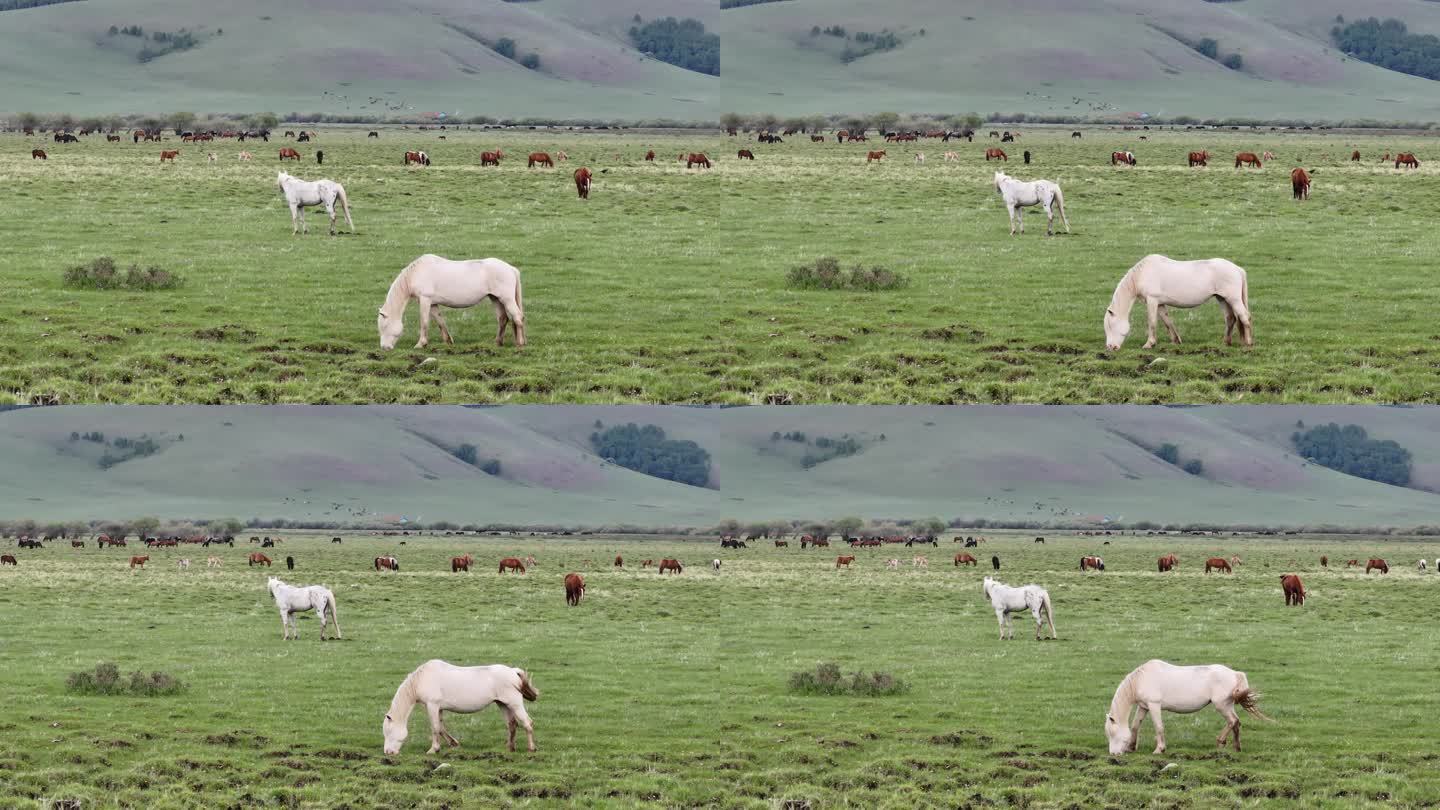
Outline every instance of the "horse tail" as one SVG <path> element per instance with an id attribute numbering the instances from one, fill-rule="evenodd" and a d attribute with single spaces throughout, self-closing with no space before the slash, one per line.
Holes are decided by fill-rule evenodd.
<path id="1" fill-rule="evenodd" d="M 522 286 L 519 274 L 517 273 L 515 278 L 514 297 L 516 312 L 523 318 Z"/>
<path id="2" fill-rule="evenodd" d="M 1274 722 L 1273 719 L 1261 712 L 1258 706 L 1259 693 L 1249 688 L 1248 684 L 1242 677 L 1241 684 L 1236 686 L 1231 695 L 1233 702 L 1258 719 Z"/>
<path id="3" fill-rule="evenodd" d="M 346 217 L 347 223 L 353 234 L 354 228 L 353 221 L 348 203 L 348 197 L 342 185 L 336 184 L 337 195 L 341 203 Z"/>
<path id="4" fill-rule="evenodd" d="M 1041 590 L 1041 596 L 1042 604 L 1044 612 L 1050 624 L 1053 634 L 1058 636 L 1058 632 L 1055 627 L 1053 612 L 1053 607 L 1049 596 L 1048 591 Z"/>
<path id="5" fill-rule="evenodd" d="M 529 679 L 528 673 L 522 669 L 517 670 L 520 677 L 520 691 L 524 699 L 532 702 L 537 700 L 539 696 L 539 691 L 535 689 Z"/>

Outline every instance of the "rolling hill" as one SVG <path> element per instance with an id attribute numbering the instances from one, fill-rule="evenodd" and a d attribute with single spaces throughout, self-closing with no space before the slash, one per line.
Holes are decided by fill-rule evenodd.
<path id="1" fill-rule="evenodd" d="M 1254 117 L 1263 119 L 1426 121 L 1440 120 L 1440 82 L 1411 77 L 1351 59 L 1336 50 L 1328 37 L 1336 17 L 1399 17 L 1414 32 L 1440 34 L 1440 4 L 1423 0 L 1241 0 L 1221 3 L 1198 0 L 1020 0 L 1003 4 L 978 0 L 783 0 L 728 9 L 720 13 L 724 86 L 721 104 L 727 111 L 784 115 L 889 111 L 904 113 L 1018 112 L 1055 116 L 1191 115 L 1201 117 Z M 858 50 L 857 32 L 896 34 L 900 46 L 844 62 L 844 42 Z M 1186 44 L 1215 38 L 1220 56 L 1240 54 L 1244 67 L 1233 71 Z M 813 31 L 843 27 L 849 40 Z"/>
<path id="2" fill-rule="evenodd" d="M 376 116 L 444 112 L 450 115 L 618 120 L 653 119 L 710 120 L 719 80 L 647 58 L 632 49 L 626 33 L 635 15 L 693 17 L 713 23 L 718 9 L 706 0 L 634 0 L 621 6 L 565 0 L 417 0 L 403 4 L 372 0 L 260 0 L 239 4 L 185 0 L 86 0 L 0 13 L 0 75 L 6 77 L 0 112 L 67 112 L 78 115 L 113 113 L 294 111 Z M 107 33 L 110 26 L 140 26 L 147 35 L 189 29 L 200 44 L 141 63 L 137 58 L 141 39 Z M 518 54 L 538 53 L 542 67 L 531 71 L 487 46 L 503 37 L 514 40 Z"/>
<path id="3" fill-rule="evenodd" d="M 129 518 L 151 514 L 173 519 L 235 516 L 352 523 L 410 520 L 581 526 L 705 527 L 727 517 L 749 520 L 836 518 L 850 513 L 874 519 L 940 517 L 1096 525 L 1105 518 L 1136 522 L 1413 527 L 1433 523 L 1440 499 L 1440 409 L 1288 407 L 1161 408 L 1147 407 L 792 407 L 702 408 L 643 406 L 426 407 L 151 407 L 42 407 L 0 413 L 0 516 L 41 520 Z M 1379 438 L 1396 438 L 1415 455 L 1414 489 L 1381 485 L 1319 467 L 1288 452 L 1288 436 L 1297 421 L 1359 423 Z M 592 454 L 588 438 L 597 423 L 660 424 L 670 437 L 696 441 L 711 453 L 712 485 L 704 489 L 673 483 L 620 468 Z M 101 468 L 99 444 L 70 436 L 100 431 L 106 440 L 151 438 L 160 451 Z M 806 467 L 803 457 L 821 438 L 859 438 L 862 451 Z M 1203 461 L 1203 476 L 1189 475 L 1149 451 L 1165 441 L 1178 445 L 1182 459 Z M 490 475 L 455 458 L 449 451 L 463 443 L 475 444 L 480 458 L 500 461 L 500 475 Z M 796 431 L 807 433 L 806 446 L 773 436 Z"/>

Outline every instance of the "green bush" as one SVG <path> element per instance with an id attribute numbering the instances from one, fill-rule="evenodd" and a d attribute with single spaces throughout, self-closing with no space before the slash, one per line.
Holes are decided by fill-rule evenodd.
<path id="1" fill-rule="evenodd" d="M 122 275 L 110 257 L 100 257 L 88 264 L 83 264 L 64 270 L 63 282 L 66 287 L 101 290 L 122 289 L 145 291 L 173 289 L 184 283 L 179 276 L 157 267 L 142 269 L 132 264 Z"/>
<path id="2" fill-rule="evenodd" d="M 1352 424 L 1341 427 L 1334 422 L 1291 434 L 1298 454 L 1321 465 L 1343 473 L 1383 483 L 1406 487 L 1410 482 L 1412 465 L 1410 452 L 1392 440 L 1370 439 L 1362 426 Z"/>
<path id="3" fill-rule="evenodd" d="M 597 455 L 618 465 L 646 475 L 695 486 L 708 486 L 711 466 L 709 453 L 693 441 L 667 439 L 663 429 L 653 424 L 641 427 L 630 423 L 622 426 L 614 426 L 591 434 L 590 441 Z"/>
<path id="4" fill-rule="evenodd" d="M 164 672 L 154 671 L 147 674 L 138 670 L 131 673 L 128 678 L 123 678 L 117 665 L 113 663 L 100 663 L 91 671 L 77 671 L 66 678 L 67 692 L 85 695 L 126 695 L 147 697 L 175 695 L 188 688 L 181 680 Z"/>
<path id="5" fill-rule="evenodd" d="M 834 257 L 823 257 L 810 264 L 793 268 L 787 275 L 788 286 L 804 289 L 846 289 L 870 291 L 897 289 L 907 285 L 908 281 L 904 276 L 882 267 L 865 268 L 858 265 L 848 271 L 843 270 Z"/>
<path id="6" fill-rule="evenodd" d="M 1192 459 L 1184 463 L 1183 468 L 1186 473 L 1195 476 L 1199 476 L 1203 474 L 1203 463 L 1197 459 Z"/>
<path id="7" fill-rule="evenodd" d="M 790 691 L 808 695 L 849 695 L 866 697 L 896 695 L 908 691 L 909 687 L 905 682 L 887 673 L 876 671 L 868 674 L 858 671 L 852 673 L 847 677 L 836 663 L 821 663 L 812 671 L 807 670 L 793 673 L 789 681 Z"/>

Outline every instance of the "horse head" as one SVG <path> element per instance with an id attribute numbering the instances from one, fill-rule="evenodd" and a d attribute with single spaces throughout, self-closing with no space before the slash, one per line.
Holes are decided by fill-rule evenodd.
<path id="1" fill-rule="evenodd" d="M 995 187 L 998 193 L 1002 193 L 1002 182 L 1009 177 L 1004 172 L 996 171 L 994 177 Z"/>
<path id="2" fill-rule="evenodd" d="M 390 714 L 385 714 L 382 726 L 384 738 L 383 751 L 385 755 L 390 756 L 398 754 L 408 735 L 408 723 L 401 722 L 394 719 Z"/>
<path id="3" fill-rule="evenodd" d="M 403 321 L 401 316 L 389 317 L 381 307 L 377 319 L 377 324 L 380 340 L 380 345 L 383 350 L 393 350 L 403 330 Z"/>
<path id="4" fill-rule="evenodd" d="M 1105 729 L 1108 742 L 1109 753 L 1113 756 L 1118 756 L 1127 752 L 1130 748 L 1131 734 L 1129 727 L 1118 722 L 1113 716 L 1106 714 Z"/>
<path id="5" fill-rule="evenodd" d="M 1116 351 L 1120 349 L 1129 333 L 1131 328 L 1128 318 L 1123 318 L 1116 314 L 1113 309 L 1107 308 L 1104 320 L 1104 326 L 1107 350 Z"/>

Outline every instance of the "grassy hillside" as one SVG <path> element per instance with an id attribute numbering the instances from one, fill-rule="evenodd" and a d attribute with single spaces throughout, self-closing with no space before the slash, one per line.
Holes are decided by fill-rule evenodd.
<path id="1" fill-rule="evenodd" d="M 626 35 L 632 14 L 690 16 L 712 21 L 714 5 L 697 0 L 670 3 L 648 0 L 626 4 L 624 15 L 568 0 L 511 3 L 500 0 L 426 0 L 404 4 L 319 0 L 301 4 L 264 0 L 244 4 L 192 3 L 185 0 L 87 0 L 0 14 L 0 74 L 6 75 L 5 111 L 93 113 L 173 111 L 296 111 L 377 115 L 440 112 L 462 115 L 708 119 L 718 80 L 643 57 L 631 48 Z M 147 31 L 190 29 L 202 41 L 197 47 L 140 64 L 132 38 L 105 34 L 110 26 L 139 25 Z M 538 53 L 542 67 L 534 72 L 494 52 L 483 40 L 514 39 L 519 53 Z"/>
<path id="2" fill-rule="evenodd" d="M 724 10 L 721 14 L 726 110 L 783 114 L 891 111 L 953 113 L 967 110 L 1086 116 L 1136 113 L 1277 118 L 1419 120 L 1440 120 L 1440 85 L 1350 60 L 1334 49 L 1328 35 L 1336 16 L 1396 16 L 1420 33 L 1440 33 L 1440 5 L 1419 0 L 1356 3 L 1283 0 L 1208 3 L 1197 0 L 1028 0 L 1010 5 L 974 0 L 903 0 L 882 4 L 853 0 L 789 0 Z M 839 25 L 849 32 L 890 30 L 901 38 L 900 47 L 844 63 L 834 37 L 811 35 L 812 28 Z M 1217 40 L 1220 54 L 1239 53 L 1244 69 L 1236 71 L 1204 57 L 1186 44 L 1207 37 Z"/>
<path id="3" fill-rule="evenodd" d="M 570 525 L 710 526 L 722 519 L 829 519 L 852 514 L 880 520 L 938 516 L 1070 523 L 1103 520 L 1285 525 L 1414 526 L 1433 522 L 1436 494 L 1370 483 L 1309 464 L 1289 453 L 1287 424 L 1338 420 L 1363 424 L 1378 438 L 1395 438 L 1411 450 L 1430 484 L 1440 451 L 1440 411 L 1349 407 L 1341 416 L 1325 409 L 1179 409 L 1128 407 L 760 407 L 727 409 L 641 406 L 454 408 L 280 406 L 276 407 L 68 407 L 22 410 L 0 414 L 0 512 L 13 518 L 270 517 L 341 522 L 399 519 Z M 594 457 L 587 439 L 596 424 L 657 423 L 673 438 L 695 440 L 713 456 L 714 487 L 696 488 L 641 475 Z M 94 431 L 115 437 L 155 437 L 163 450 L 101 470 L 92 450 L 69 436 Z M 819 437 L 857 437 L 861 452 L 806 467 L 798 446 L 772 434 L 804 431 L 811 447 Z M 1178 445 L 1182 459 L 1201 459 L 1205 473 L 1193 476 L 1157 459 L 1150 450 L 1166 442 Z M 458 461 L 448 451 L 462 443 L 474 444 L 482 458 L 500 460 L 498 477 Z"/>

